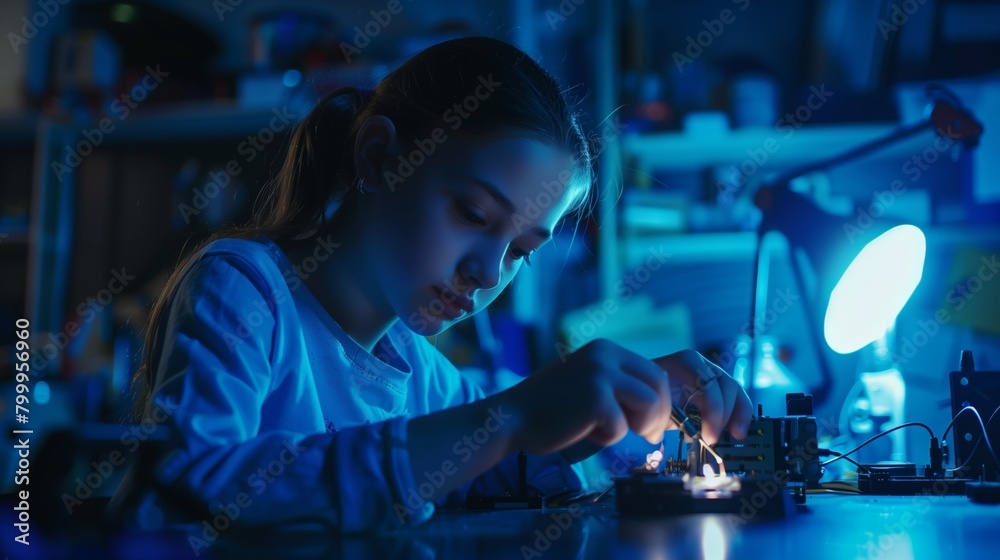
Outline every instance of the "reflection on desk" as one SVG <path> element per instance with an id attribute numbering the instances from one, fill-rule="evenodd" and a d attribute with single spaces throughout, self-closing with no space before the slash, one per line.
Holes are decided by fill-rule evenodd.
<path id="1" fill-rule="evenodd" d="M 751 558 L 791 558 L 826 559 L 995 558 L 995 536 L 1000 524 L 1000 506 L 976 505 L 961 496 L 811 495 L 795 516 L 775 521 L 746 521 L 739 515 L 702 514 L 667 518 L 621 518 L 610 504 L 568 509 L 479 512 L 442 511 L 425 524 L 402 533 L 367 537 L 341 537 L 324 527 L 306 524 L 252 530 L 228 529 L 195 555 L 190 538 L 201 539 L 203 527 L 192 525 L 190 531 L 165 534 L 119 534 L 103 539 L 94 535 L 33 535 L 31 550 L 12 550 L 12 529 L 3 527 L 4 553 L 14 558 L 100 557 L 123 558 L 406 558 L 410 559 L 491 558 L 599 559 L 616 558 L 725 560 Z"/>

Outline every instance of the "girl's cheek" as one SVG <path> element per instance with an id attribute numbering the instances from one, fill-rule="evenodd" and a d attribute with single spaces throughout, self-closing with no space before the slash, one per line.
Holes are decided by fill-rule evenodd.
<path id="1" fill-rule="evenodd" d="M 513 280 L 520 267 L 519 262 L 505 258 L 505 263 L 502 270 L 499 286 L 501 289 Z"/>

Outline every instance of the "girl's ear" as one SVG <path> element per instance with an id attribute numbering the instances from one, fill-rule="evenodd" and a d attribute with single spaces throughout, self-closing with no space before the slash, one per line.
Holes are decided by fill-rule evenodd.
<path id="1" fill-rule="evenodd" d="M 358 132 L 356 139 L 354 155 L 355 168 L 359 178 L 363 181 L 366 190 L 380 190 L 387 188 L 384 181 L 383 172 L 388 169 L 389 159 L 392 155 L 398 152 L 397 136 L 394 124 L 391 119 L 383 115 L 374 115 L 365 120 Z"/>

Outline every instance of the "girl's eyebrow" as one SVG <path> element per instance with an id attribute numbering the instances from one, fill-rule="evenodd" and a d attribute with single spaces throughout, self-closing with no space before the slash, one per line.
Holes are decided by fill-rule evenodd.
<path id="1" fill-rule="evenodd" d="M 505 195 L 494 185 L 488 182 L 469 175 L 465 175 L 466 179 L 482 188 L 484 190 L 499 204 L 505 208 L 508 212 L 512 214 L 516 212 L 515 206 L 509 198 Z"/>
<path id="2" fill-rule="evenodd" d="M 484 190 L 499 204 L 506 209 L 509 214 L 516 214 L 516 208 L 510 199 L 505 195 L 494 185 L 488 182 L 469 175 L 465 175 L 466 179 L 475 184 Z M 541 227 L 534 227 L 529 232 L 540 238 L 543 242 L 550 240 L 552 236 L 552 232 Z"/>

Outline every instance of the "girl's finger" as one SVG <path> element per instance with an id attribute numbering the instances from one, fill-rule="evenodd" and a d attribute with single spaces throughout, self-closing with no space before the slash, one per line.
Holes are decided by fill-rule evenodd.
<path id="1" fill-rule="evenodd" d="M 629 426 L 633 431 L 654 444 L 660 443 L 663 439 L 664 426 L 662 420 L 660 409 L 660 403 L 661 399 L 659 393 L 641 380 L 626 373 L 621 373 L 613 380 L 615 400 L 621 405 Z"/>
<path id="2" fill-rule="evenodd" d="M 639 380 L 655 391 L 659 397 L 656 406 L 658 424 L 666 430 L 671 423 L 670 417 L 671 413 L 671 394 L 670 379 L 665 370 L 656 363 L 622 347 L 618 353 L 619 365 L 623 372 Z"/>
<path id="3" fill-rule="evenodd" d="M 720 383 L 724 383 L 726 387 L 731 389 L 733 394 L 733 402 L 729 421 L 726 426 L 734 437 L 741 440 L 746 437 L 751 419 L 753 415 L 753 406 L 747 394 L 744 390 L 732 377 L 728 375 L 719 367 L 715 366 L 719 372 L 726 376 L 719 379 Z"/>
<path id="4" fill-rule="evenodd" d="M 692 398 L 701 416 L 701 427 L 702 437 L 710 444 L 717 442 L 723 428 L 729 420 L 731 410 L 727 408 L 726 398 L 721 388 L 721 380 L 711 364 L 699 354 L 694 352 L 684 352 L 679 355 L 680 362 L 677 374 L 683 376 L 696 386 Z"/>
<path id="5" fill-rule="evenodd" d="M 589 440 L 603 447 L 610 446 L 623 438 L 628 430 L 628 422 L 624 412 L 615 399 L 605 398 L 600 400 L 595 412 L 596 418 L 594 427 L 587 436 Z"/>

